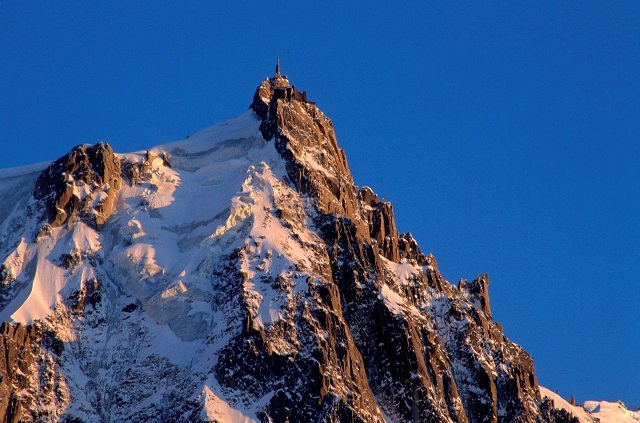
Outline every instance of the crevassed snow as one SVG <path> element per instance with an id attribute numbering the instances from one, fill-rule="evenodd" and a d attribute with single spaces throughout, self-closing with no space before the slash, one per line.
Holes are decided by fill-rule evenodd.
<path id="1" fill-rule="evenodd" d="M 210 248 L 222 252 L 220 246 L 207 245 L 205 241 L 230 219 L 239 194 L 241 200 L 252 168 L 264 162 L 267 167 L 278 161 L 279 157 L 272 143 L 266 143 L 259 131 L 259 121 L 250 110 L 237 118 L 204 130 L 186 139 L 170 143 L 153 149 L 151 154 L 168 156 L 172 167 L 167 167 L 158 159 L 152 161 L 152 179 L 137 186 L 123 186 L 118 195 L 115 213 L 111 216 L 109 229 L 99 234 L 78 221 L 71 229 L 57 228 L 51 237 L 46 237 L 37 243 L 31 238 L 39 230 L 35 226 L 18 228 L 24 232 L 23 245 L 16 253 L 10 251 L 0 258 L 16 278 L 16 284 L 23 287 L 0 314 L 0 319 L 25 323 L 46 317 L 60 300 L 59 295 L 67 283 L 77 282 L 72 276 L 82 277 L 82 270 L 68 270 L 59 265 L 60 256 L 73 250 L 96 252 L 104 262 L 105 271 L 116 280 L 124 276 L 132 283 L 122 286 L 123 292 L 132 294 L 163 322 L 172 318 L 172 314 L 194 316 L 188 303 L 208 301 L 198 278 L 179 278 L 178 274 L 191 274 Z M 0 191 L 4 198 L 24 203 L 28 197 L 38 173 L 48 164 L 43 164 L 0 171 Z M 19 234 L 12 234 L 13 228 L 3 225 L 5 247 L 19 244 Z M 145 155 L 139 153 L 118 155 L 125 160 L 141 161 Z M 172 296 L 168 294 L 174 286 L 183 286 L 181 292 Z M 11 214 L 11 210 L 5 206 L 0 212 L 5 219 Z M 12 221 L 21 221 L 23 203 Z M 168 307 L 169 313 L 159 312 L 163 307 Z M 248 218 L 247 213 L 236 220 Z M 181 296 L 180 305 L 174 300 Z M 203 308 L 196 303 L 193 308 Z"/>
<path id="2" fill-rule="evenodd" d="M 59 228 L 53 231 L 52 236 L 44 239 L 40 242 L 28 245 L 23 254 L 33 257 L 23 267 L 22 272 L 18 271 L 16 275 L 18 282 L 23 282 L 24 286 L 15 299 L 5 306 L 0 313 L 0 321 L 14 321 L 28 324 L 37 319 L 45 319 L 54 309 L 59 300 L 59 294 L 68 285 L 74 286 L 76 290 L 79 289 L 80 283 L 79 279 L 87 279 L 91 277 L 92 270 L 89 268 L 70 271 L 61 267 L 58 261 L 63 253 L 76 249 L 84 253 L 95 251 L 99 246 L 98 237 L 96 232 L 82 223 L 78 223 L 69 231 Z"/>

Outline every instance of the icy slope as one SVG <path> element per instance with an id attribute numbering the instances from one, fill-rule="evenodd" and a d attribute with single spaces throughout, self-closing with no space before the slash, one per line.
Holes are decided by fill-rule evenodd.
<path id="1" fill-rule="evenodd" d="M 33 242 L 33 235 L 40 230 L 37 219 L 24 223 L 24 205 L 5 221 L 2 246 L 18 243 L 15 254 L 5 261 L 8 270 L 17 281 L 25 281 L 25 287 L 12 302 L 3 307 L 0 320 L 29 323 L 47 316 L 59 301 L 58 294 L 68 285 L 73 285 L 73 278 L 65 277 L 80 274 L 79 269 L 71 275 L 59 263 L 63 254 L 76 251 L 82 256 L 94 255 L 99 250 L 104 261 L 123 265 L 117 272 L 132 271 L 136 276 L 141 272 L 152 276 L 161 270 L 155 267 L 158 262 L 165 276 L 191 270 L 187 264 L 193 260 L 191 249 L 217 230 L 221 236 L 225 231 L 224 226 L 234 227 L 234 219 L 240 221 L 244 209 L 242 199 L 233 199 L 235 194 L 241 194 L 244 180 L 250 180 L 251 166 L 260 166 L 263 160 L 275 162 L 277 155 L 272 145 L 267 145 L 257 130 L 258 122 L 249 112 L 237 119 L 194 135 L 191 140 L 173 143 L 153 151 L 168 151 L 174 158 L 173 168 L 165 167 L 161 159 L 154 159 L 150 161 L 151 179 L 139 185 L 123 187 L 118 196 L 118 212 L 113 218 L 110 234 L 100 234 L 79 222 L 66 229 L 54 229 L 51 235 L 38 243 Z M 144 161 L 144 154 L 122 155 L 130 162 L 139 163 Z M 141 285 L 132 288 L 141 292 L 145 289 Z M 135 240 L 137 245 L 125 246 Z M 82 278 L 87 279 L 90 275 L 83 273 Z M 144 242 L 159 239 L 163 242 Z"/>
<path id="2" fill-rule="evenodd" d="M 34 183 L 40 173 L 47 167 L 48 163 L 44 162 L 28 166 L 6 169 L 0 169 L 0 198 L 2 198 L 2 202 L 0 206 L 0 222 L 4 222 L 13 209 L 24 207 L 24 200 L 28 198 Z"/>
<path id="3" fill-rule="evenodd" d="M 556 407 L 566 410 L 579 419 L 580 423 L 635 423 L 640 422 L 640 412 L 628 410 L 622 403 L 618 402 L 594 401 L 586 401 L 582 406 L 572 405 L 557 394 L 546 388 L 540 386 L 540 392 L 543 397 L 547 397 L 553 400 Z"/>
<path id="4" fill-rule="evenodd" d="M 172 369 L 182 365 L 203 373 L 219 345 L 212 342 L 242 323 L 224 315 L 229 305 L 222 302 L 218 308 L 214 297 L 220 294 L 212 287 L 210 274 L 219 259 L 256 238 L 254 258 L 263 253 L 271 258 L 263 264 L 267 272 L 291 278 L 290 262 L 305 263 L 310 259 L 296 248 L 290 231 L 269 216 L 274 207 L 274 194 L 292 196 L 291 190 L 278 181 L 283 166 L 272 144 L 266 143 L 258 130 L 260 121 L 248 112 L 234 120 L 201 132 L 185 140 L 158 147 L 149 155 L 137 153 L 120 156 L 129 162 L 143 164 L 147 158 L 148 179 L 138 185 L 124 186 L 119 193 L 117 209 L 105 231 L 98 232 L 79 221 L 68 226 L 51 229 L 50 235 L 36 240 L 40 222 L 34 217 L 24 222 L 24 205 L 16 208 L 3 225 L 2 239 L 4 272 L 10 276 L 12 292 L 0 315 L 1 320 L 27 324 L 44 319 L 70 351 L 60 359 L 59 372 L 64 375 L 63 396 L 74 398 L 71 409 L 84 419 L 99 419 L 98 415 L 84 410 L 104 401 L 98 397 L 81 398 L 94 387 L 101 386 L 106 395 L 122 381 L 124 373 L 137 371 L 120 367 L 141 361 L 149 379 L 143 386 L 158 383 L 156 365 Z M 278 320 L 281 306 L 288 300 L 260 284 L 246 283 L 245 290 L 264 325 Z M 222 395 L 204 381 L 193 393 L 202 392 L 208 405 L 223 404 Z M 90 291 L 101 292 L 101 298 L 83 310 L 77 299 Z M 172 168 L 153 157 L 154 153 L 170 155 Z M 1 181 L 10 191 L 12 180 L 21 172 L 13 171 Z M 100 418 L 119 420 L 114 410 L 101 410 Z M 241 262 L 242 271 L 250 275 L 251 258 Z M 161 404 L 162 392 L 156 392 L 157 402 L 148 400 L 147 407 Z M 313 242 L 313 235 L 301 233 L 305 242 Z M 207 344 L 204 337 L 208 337 L 208 355 L 201 355 Z M 54 415 L 61 410 L 43 408 Z"/>
<path id="5" fill-rule="evenodd" d="M 544 387 L 540 386 L 540 392 L 543 397 L 547 397 L 553 400 L 555 407 L 566 410 L 574 416 L 578 418 L 580 423 L 597 423 L 593 416 L 584 408 L 577 405 L 572 405 L 564 399 L 559 395 L 548 389 Z M 609 423 L 606 421 L 602 421 L 599 423 Z"/>

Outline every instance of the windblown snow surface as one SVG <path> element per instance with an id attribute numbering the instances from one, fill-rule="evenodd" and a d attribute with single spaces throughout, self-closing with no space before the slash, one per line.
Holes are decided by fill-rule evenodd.
<path id="1" fill-rule="evenodd" d="M 120 421 L 119 410 L 102 409 L 95 414 L 96 404 L 132 403 L 141 410 L 166 396 L 168 391 L 193 392 L 193 401 L 204 405 L 207 421 L 256 422 L 255 412 L 270 398 L 246 405 L 236 398 L 226 398 L 211 373 L 218 351 L 241 325 L 228 297 L 234 295 L 226 286 L 221 261 L 240 246 L 242 250 L 243 295 L 248 298 L 260 324 L 269 325 L 281 319 L 292 296 L 307 289 L 308 274 L 300 268 L 312 269 L 312 255 L 299 246 L 323 243 L 318 236 L 307 228 L 296 228 L 296 234 L 273 214 L 284 207 L 303 214 L 302 198 L 284 183 L 285 166 L 272 142 L 265 142 L 259 130 L 260 121 L 250 110 L 237 118 L 202 131 L 183 140 L 156 147 L 149 153 L 168 156 L 170 167 L 160 158 L 152 160 L 151 178 L 140 184 L 121 188 L 116 209 L 104 231 L 98 232 L 79 221 L 53 230 L 50 236 L 35 242 L 36 218 L 24 214 L 36 176 L 43 167 L 10 170 L 0 173 L 0 193 L 15 210 L 1 209 L 0 245 L 5 270 L 18 288 L 3 303 L 0 320 L 30 324 L 37 319 L 47 319 L 71 351 L 62 362 L 63 388 L 74 400 L 69 407 L 88 421 Z M 64 313 L 52 313 L 66 306 L 64 299 L 76 292 L 87 291 L 87 281 L 99 281 L 104 298 L 81 316 L 83 325 L 61 320 Z M 136 398 L 91 398 L 87 395 L 108 395 L 110 386 L 122 383 L 136 384 L 132 393 L 145 401 L 137 404 Z M 293 289 L 282 291 L 262 282 L 261 275 L 281 276 Z M 189 369 L 199 386 L 183 386 L 190 381 L 176 380 L 176 368 Z M 118 155 L 121 159 L 137 162 L 146 160 L 146 152 Z M 60 265 L 66 253 L 80 258 L 69 268 Z"/>
<path id="2" fill-rule="evenodd" d="M 620 402 L 594 401 L 586 401 L 582 406 L 572 405 L 559 395 L 548 389 L 540 386 L 540 392 L 543 397 L 548 397 L 554 401 L 555 407 L 564 409 L 568 411 L 580 420 L 580 423 L 636 423 L 640 422 L 640 411 L 630 411 Z"/>

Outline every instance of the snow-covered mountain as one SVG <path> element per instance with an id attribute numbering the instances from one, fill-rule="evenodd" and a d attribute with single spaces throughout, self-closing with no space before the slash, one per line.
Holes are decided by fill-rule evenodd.
<path id="1" fill-rule="evenodd" d="M 541 386 L 540 391 L 542 396 L 547 397 L 553 401 L 554 407 L 566 410 L 578 419 L 578 423 L 636 423 L 640 422 L 640 411 L 629 411 L 622 402 L 592 401 L 586 401 L 581 407 L 575 404 L 567 401 L 557 394 L 548 389 Z"/>
<path id="2" fill-rule="evenodd" d="M 501 326 L 491 319 L 487 275 L 452 285 L 440 275 L 434 256 L 423 254 L 410 234 L 397 233 L 391 204 L 380 199 L 369 187 L 356 188 L 343 152 L 338 146 L 330 120 L 279 72 L 259 85 L 249 110 L 237 118 L 177 141 L 139 153 L 115 154 L 109 145 L 79 146 L 53 163 L 0 171 L 0 322 L 0 414 L 4 421 L 130 422 L 209 421 L 234 422 L 384 422 L 572 422 L 570 414 L 541 397 L 531 356 L 504 336 Z"/>

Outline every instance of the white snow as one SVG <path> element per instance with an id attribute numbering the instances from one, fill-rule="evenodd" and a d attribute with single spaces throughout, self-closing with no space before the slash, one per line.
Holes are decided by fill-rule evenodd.
<path id="1" fill-rule="evenodd" d="M 266 405 L 273 395 L 272 391 L 249 406 L 239 407 L 234 407 L 225 397 L 221 392 L 223 392 L 216 379 L 211 376 L 206 382 L 202 390 L 202 398 L 204 407 L 205 418 L 209 421 L 224 423 L 253 423 L 257 422 L 256 412 Z"/>
<path id="2" fill-rule="evenodd" d="M 616 423 L 636 423 L 640 422 L 640 411 L 630 411 L 621 402 L 593 401 L 586 401 L 583 406 L 573 405 L 554 392 L 544 387 L 539 386 L 542 397 L 548 397 L 554 401 L 554 406 L 568 411 L 579 419 L 581 423 Z"/>
<path id="3" fill-rule="evenodd" d="M 405 286 L 410 285 L 417 278 L 422 270 L 407 262 L 395 263 L 381 256 L 380 258 L 384 265 L 386 282 L 381 288 L 380 295 L 389 310 L 395 314 L 400 314 L 404 311 L 411 313 L 416 316 L 420 316 L 420 313 L 415 306 L 405 299 L 400 293 Z"/>
<path id="4" fill-rule="evenodd" d="M 564 409 L 568 411 L 573 415 L 579 419 L 581 423 L 597 423 L 593 418 L 583 407 L 571 405 L 571 404 L 559 395 L 548 389 L 539 385 L 540 392 L 542 397 L 547 397 L 553 400 L 555 408 L 559 408 Z"/>
<path id="5" fill-rule="evenodd" d="M 43 162 L 32 165 L 14 168 L 0 169 L 0 197 L 2 200 L 0 207 L 0 225 L 10 215 L 13 210 L 19 210 L 23 209 L 38 176 L 50 163 L 48 162 Z"/>
<path id="6" fill-rule="evenodd" d="M 0 258 L 23 289 L 2 309 L 0 319 L 25 323 L 48 317 L 60 300 L 60 294 L 67 284 L 78 285 L 87 274 L 81 269 L 64 269 L 59 262 L 60 256 L 75 251 L 81 254 L 98 252 L 112 275 L 125 277 L 130 283 L 122 287 L 123 291 L 134 295 L 161 324 L 179 315 L 193 320 L 187 300 L 197 309 L 203 309 L 197 302 L 206 299 L 202 292 L 202 281 L 193 277 L 179 278 L 179 274 L 190 275 L 211 248 L 219 254 L 235 246 L 223 244 L 222 238 L 237 239 L 236 233 L 243 222 L 248 221 L 254 211 L 260 211 L 267 206 L 254 191 L 252 180 L 259 173 L 280 161 L 272 142 L 267 144 L 259 131 L 259 120 L 249 111 L 237 118 L 207 129 L 185 139 L 154 148 L 150 153 L 157 156 L 166 155 L 172 167 L 167 167 L 158 157 L 151 162 L 152 179 L 132 187 L 124 184 L 118 195 L 115 212 L 110 218 L 111 231 L 97 233 L 79 221 L 70 228 L 56 228 L 51 237 L 45 237 L 36 243 L 32 238 L 37 229 L 34 222 L 20 223 L 19 228 L 24 234 L 21 241 L 14 229 L 38 174 L 48 163 L 0 171 L 0 193 L 6 198 L 23 203 L 13 212 L 5 206 L 0 212 L 3 222 L 14 222 L 11 229 L 8 223 L 3 225 L 3 246 L 18 245 Z M 122 159 L 140 162 L 147 156 L 141 153 L 119 154 Z M 80 199 L 89 193 L 82 187 L 74 186 Z M 210 244 L 211 237 L 221 242 Z M 234 232 L 228 237 L 223 236 L 229 231 Z"/>
<path id="7" fill-rule="evenodd" d="M 257 420 L 244 415 L 241 410 L 234 409 L 230 404 L 219 397 L 207 386 L 205 386 L 203 391 L 204 399 L 204 409 L 206 413 L 206 417 L 208 421 L 212 421 L 224 423 L 253 423 Z"/>
<path id="8" fill-rule="evenodd" d="M 74 249 L 85 253 L 95 251 L 99 246 L 96 232 L 82 223 L 78 223 L 69 231 L 59 228 L 54 230 L 52 236 L 45 238 L 39 243 L 26 246 L 21 243 L 17 251 L 23 250 L 22 255 L 32 257 L 27 264 L 20 263 L 20 269 L 15 269 L 17 281 L 26 283 L 15 299 L 4 307 L 0 313 L 0 321 L 14 321 L 28 324 L 37 319 L 45 319 L 54 309 L 59 300 L 59 293 L 68 285 L 79 287 L 80 279 L 87 279 L 91 277 L 92 270 L 88 268 L 69 273 L 56 262 L 63 253 L 69 253 Z"/>
<path id="9" fill-rule="evenodd" d="M 599 418 L 601 423 L 636 423 L 640 422 L 640 411 L 630 411 L 620 402 L 594 401 L 586 401 L 584 404 L 584 408 L 591 413 L 594 417 Z"/>
<path id="10" fill-rule="evenodd" d="M 388 308 L 395 314 L 401 314 L 403 310 L 404 303 L 404 299 L 398 294 L 391 289 L 388 285 L 384 284 L 381 289 L 381 293 L 380 294 Z"/>
<path id="11" fill-rule="evenodd" d="M 48 161 L 28 165 L 10 168 L 0 169 L 0 181 L 6 182 L 8 180 L 12 178 L 27 176 L 31 175 L 31 176 L 35 175 L 34 179 L 47 167 L 52 163 Z"/>

